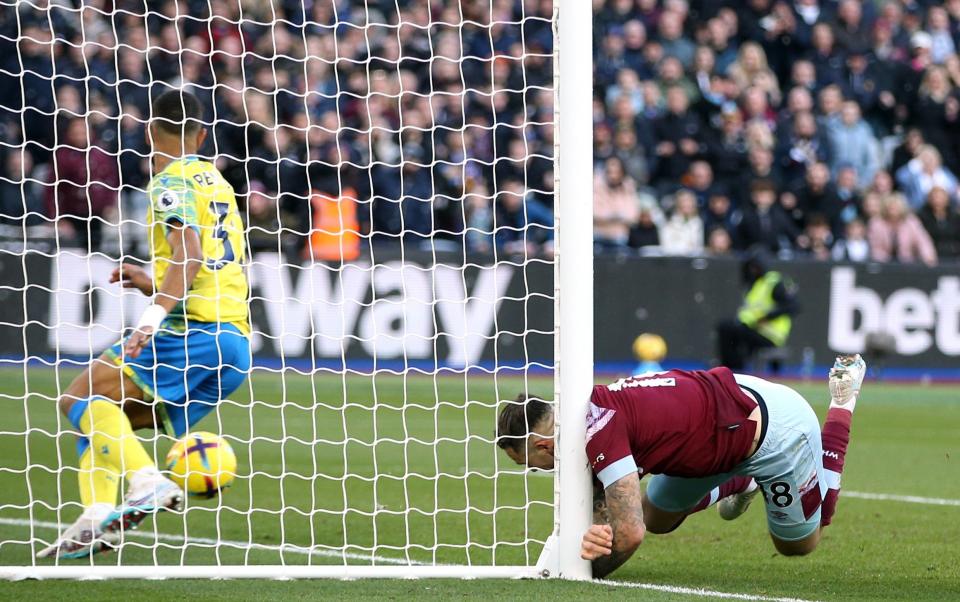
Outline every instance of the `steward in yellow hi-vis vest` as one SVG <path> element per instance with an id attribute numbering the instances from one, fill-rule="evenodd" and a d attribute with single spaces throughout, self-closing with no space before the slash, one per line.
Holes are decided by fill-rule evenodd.
<path id="1" fill-rule="evenodd" d="M 761 251 L 754 251 L 744 261 L 742 274 L 748 290 L 738 311 L 736 319 L 723 322 L 718 326 L 718 353 L 721 364 L 736 370 L 743 369 L 748 359 L 759 349 L 767 347 L 781 347 L 785 345 L 792 327 L 792 317 L 797 313 L 796 288 L 790 279 L 778 272 L 769 269 L 766 255 Z"/>

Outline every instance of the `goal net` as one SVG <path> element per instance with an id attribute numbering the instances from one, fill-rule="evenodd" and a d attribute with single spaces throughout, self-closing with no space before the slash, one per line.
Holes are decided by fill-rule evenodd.
<path id="1" fill-rule="evenodd" d="M 567 415 L 582 416 L 592 368 L 589 142 L 581 138 L 581 182 L 563 190 L 581 195 L 577 206 L 561 210 L 554 188 L 564 164 L 570 179 L 577 155 L 555 170 L 558 143 L 557 20 L 553 0 L 485 0 L 473 2 L 294 0 L 0 1 L 0 405 L 0 574 L 6 577 L 281 576 L 584 576 L 570 543 L 581 534 L 589 507 L 582 438 L 575 419 L 559 438 L 560 470 L 537 473 L 512 463 L 495 444 L 496 412 L 521 394 L 557 403 L 570 385 L 584 402 L 559 403 L 561 430 Z M 77 432 L 56 405 L 71 381 L 133 327 L 151 299 L 111 281 L 121 263 L 152 267 L 148 224 L 151 153 L 146 131 L 153 99 L 171 88 L 191 92 L 202 103 L 207 139 L 197 154 L 214 165 L 236 192 L 246 252 L 240 260 L 250 284 L 252 366 L 244 383 L 192 429 L 220 434 L 236 451 L 238 465 L 233 486 L 212 499 L 186 498 L 184 512 L 163 512 L 124 534 L 113 552 L 72 561 L 35 557 L 84 511 L 78 491 Z M 590 3 L 559 20 L 561 32 L 580 22 L 579 90 L 571 91 L 570 110 L 581 110 L 580 135 L 590 137 Z M 161 428 L 137 433 L 161 469 L 175 437 Z M 558 303 L 565 268 L 582 290 Z M 160 417 L 166 402 L 158 397 L 151 406 Z M 554 369 L 569 361 L 567 377 Z"/>

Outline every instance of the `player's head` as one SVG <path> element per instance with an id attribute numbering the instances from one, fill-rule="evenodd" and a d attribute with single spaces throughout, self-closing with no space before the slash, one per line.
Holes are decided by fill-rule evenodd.
<path id="1" fill-rule="evenodd" d="M 532 468 L 549 469 L 554 468 L 554 418 L 553 409 L 551 405 L 537 398 L 520 394 L 515 401 L 507 404 L 500 413 L 497 425 L 497 445 L 505 451 L 509 457 L 519 464 L 526 465 Z"/>
<path id="2" fill-rule="evenodd" d="M 159 95 L 153 101 L 149 126 L 148 141 L 155 149 L 182 148 L 181 152 L 193 152 L 201 146 L 206 137 L 206 130 L 203 126 L 203 108 L 198 98 L 191 93 L 180 90 L 170 90 Z"/>
<path id="3" fill-rule="evenodd" d="M 742 277 L 745 282 L 752 283 L 766 274 L 770 270 L 769 261 L 769 256 L 765 249 L 759 246 L 755 246 L 749 250 L 743 261 L 742 268 Z"/>

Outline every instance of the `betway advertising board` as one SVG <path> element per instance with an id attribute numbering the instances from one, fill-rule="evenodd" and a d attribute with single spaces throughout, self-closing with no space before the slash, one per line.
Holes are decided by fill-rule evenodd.
<path id="1" fill-rule="evenodd" d="M 553 354 L 553 264 L 542 260 L 462 263 L 462 258 L 409 255 L 335 268 L 321 264 L 291 265 L 274 253 L 257 254 L 249 267 L 254 350 L 258 357 L 349 365 L 355 361 L 388 360 L 394 364 L 458 367 L 534 364 L 550 368 Z M 795 364 L 806 347 L 813 351 L 817 364 L 828 364 L 833 352 L 863 352 L 868 334 L 881 331 L 894 337 L 897 353 L 887 361 L 892 366 L 947 369 L 956 367 L 960 351 L 960 272 L 955 267 L 927 268 L 916 266 L 795 262 L 774 265 L 797 283 L 801 308 L 788 344 Z M 632 340 L 641 332 L 657 332 L 666 338 L 672 359 L 707 363 L 714 355 L 716 322 L 734 316 L 744 291 L 737 261 L 694 258 L 630 258 L 602 257 L 595 260 L 595 355 L 597 363 L 630 362 Z M 65 251 L 57 256 L 0 254 L 0 354 L 7 358 L 95 355 L 118 339 L 119 332 L 136 321 L 147 301 L 142 295 L 107 282 L 116 262 L 101 256 L 87 257 Z"/>
<path id="2" fill-rule="evenodd" d="M 246 271 L 251 284 L 252 347 L 256 357 L 348 363 L 352 360 L 384 360 L 415 363 L 460 368 L 488 364 L 495 358 L 512 365 L 523 365 L 528 358 L 551 360 L 553 349 L 553 265 L 544 261 L 471 264 L 437 261 L 428 255 L 383 260 L 374 265 L 361 262 L 334 267 L 320 263 L 292 265 L 276 254 L 264 253 L 255 256 Z M 116 342 L 125 328 L 134 325 L 149 301 L 140 293 L 108 282 L 117 262 L 102 256 L 82 256 L 67 252 L 51 258 L 36 254 L 20 257 L 0 253 L 0 354 L 8 357 L 93 356 Z M 532 281 L 542 285 L 536 290 L 527 285 Z"/>
<path id="3" fill-rule="evenodd" d="M 799 261 L 772 265 L 796 282 L 801 311 L 795 320 L 788 344 L 792 363 L 800 363 L 804 348 L 812 351 L 817 365 L 829 364 L 836 352 L 864 352 L 869 333 L 885 333 L 893 337 L 897 351 L 886 360 L 890 366 L 940 369 L 957 367 L 960 354 L 960 271 L 957 266 L 931 268 L 910 265 L 850 264 Z M 671 358 L 700 361 L 715 357 L 715 324 L 735 316 L 746 289 L 740 278 L 740 263 L 733 260 L 651 258 L 596 262 L 596 315 L 620 317 L 618 329 L 597 321 L 597 358 L 622 357 L 638 332 L 659 332 L 667 341 Z"/>

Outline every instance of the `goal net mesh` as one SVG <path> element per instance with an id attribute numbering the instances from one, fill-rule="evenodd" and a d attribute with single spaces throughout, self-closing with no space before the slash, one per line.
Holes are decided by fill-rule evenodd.
<path id="1" fill-rule="evenodd" d="M 239 458 L 233 486 L 211 501 L 189 496 L 184 513 L 163 513 L 125 534 L 119 550 L 79 561 L 95 565 L 283 564 L 414 565 L 533 565 L 553 527 L 553 476 L 517 467 L 495 445 L 496 410 L 522 394 L 553 399 L 553 4 L 551 0 L 480 0 L 460 3 L 419 0 L 183 0 L 163 3 L 128 0 L 0 0 L 0 406 L 0 566 L 55 564 L 34 556 L 80 515 L 75 431 L 56 405 L 69 383 L 134 325 L 150 299 L 109 280 L 121 262 L 150 267 L 147 227 L 150 150 L 145 133 L 153 99 L 168 89 L 185 89 L 201 99 L 208 136 L 198 155 L 213 163 L 235 190 L 245 229 L 244 267 L 250 282 L 253 364 L 246 382 L 194 428 L 222 435 Z M 173 438 L 161 430 L 137 432 L 161 468 Z"/>

